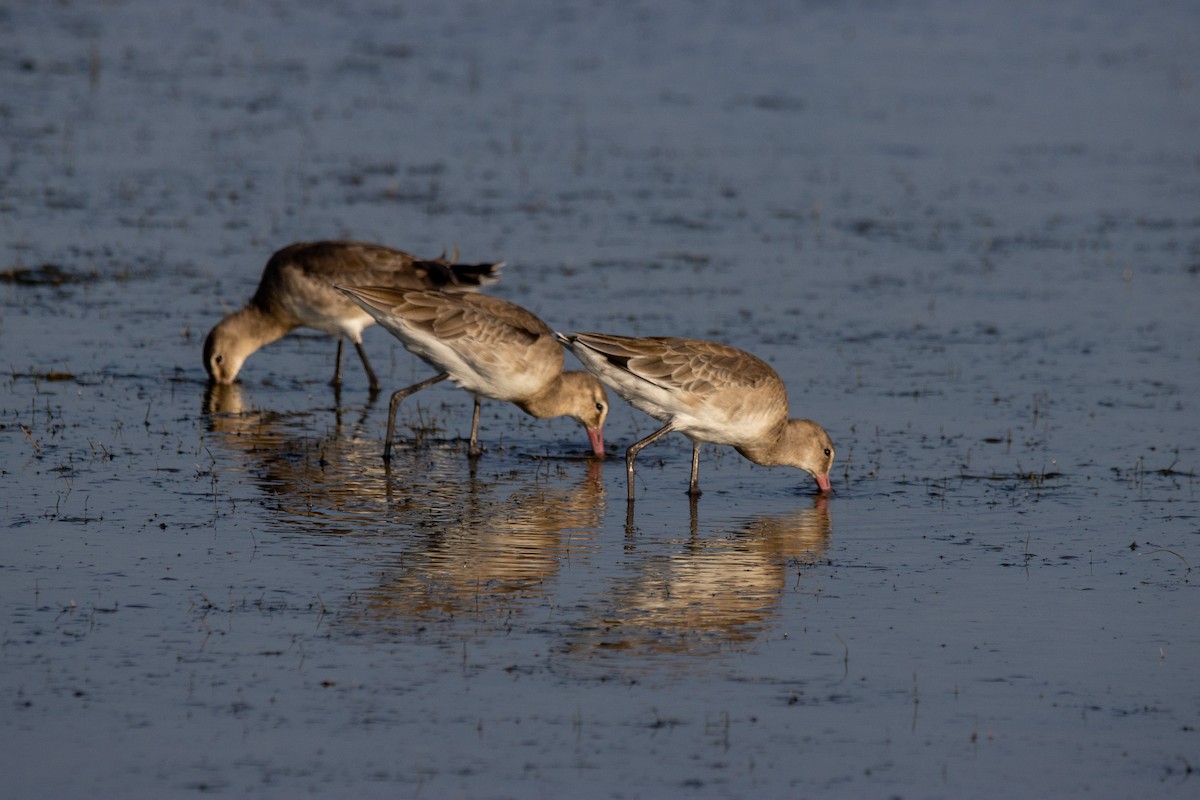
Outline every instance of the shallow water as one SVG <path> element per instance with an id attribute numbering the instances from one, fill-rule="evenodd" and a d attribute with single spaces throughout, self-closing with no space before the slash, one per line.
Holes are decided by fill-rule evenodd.
<path id="1" fill-rule="evenodd" d="M 468 797 L 1005 796 L 1191 796 L 1200 759 L 1200 635 L 1196 622 L 1200 231 L 1200 14 L 1188 3 L 951 4 L 758 6 L 704 2 L 561 8 L 353 2 L 167 8 L 132 0 L 101 5 L 31 4 L 0 10 L 0 140 L 9 167 L 0 175 L 0 454 L 3 520 L 0 763 L 13 796 L 323 795 Z M 606 432 L 611 460 L 588 460 L 584 433 L 571 421 L 536 422 L 511 407 L 485 403 L 478 464 L 465 457 L 471 399 L 442 384 L 405 402 L 393 464 L 380 460 L 386 411 L 351 356 L 340 394 L 327 387 L 335 347 L 321 335 L 297 333 L 251 356 L 236 387 L 208 390 L 199 356 L 205 331 L 250 295 L 269 253 L 290 241 L 340 236 L 374 240 L 430 255 L 457 246 L 464 262 L 502 257 L 509 265 L 494 292 L 535 310 L 557 328 L 722 339 L 769 359 L 790 387 L 794 413 L 820 420 L 838 444 L 833 497 L 819 498 L 806 475 L 753 466 L 728 449 L 704 448 L 699 502 L 685 496 L 690 449 L 680 436 L 654 444 L 639 460 L 637 506 L 628 513 L 620 452 L 655 423 L 616 400 Z M 430 374 L 382 330 L 369 330 L 366 345 L 385 384 L 396 388 Z"/>

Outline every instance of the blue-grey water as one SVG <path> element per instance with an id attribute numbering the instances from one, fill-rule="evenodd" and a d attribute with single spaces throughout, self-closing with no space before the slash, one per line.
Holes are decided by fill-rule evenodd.
<path id="1" fill-rule="evenodd" d="M 1200 440 L 1200 9 L 1188 2 L 648 3 L 167 3 L 115 0 L 104 3 L 16 3 L 0 9 L 0 703 L 0 765 L 7 797 L 513 797 L 1191 797 L 1200 760 L 1198 449 Z M 642 452 L 634 512 L 625 504 L 624 448 L 657 424 L 616 399 L 607 429 L 609 461 L 587 460 L 584 433 L 570 420 L 535 421 L 509 405 L 485 403 L 478 464 L 466 458 L 471 398 L 443 384 L 405 402 L 392 466 L 380 460 L 387 408 L 349 355 L 342 392 L 330 389 L 334 344 L 301 331 L 251 356 L 236 387 L 209 391 L 199 355 L 206 330 L 250 296 L 270 252 L 296 240 L 366 238 L 429 256 L 457 247 L 462 261 L 507 260 L 495 291 L 563 329 L 698 336 L 728 342 L 770 360 L 789 387 L 793 412 L 822 422 L 839 448 L 831 498 L 799 472 L 755 467 L 730 450 L 704 448 L 699 503 L 688 504 L 689 443 L 673 436 Z M 431 373 L 377 327 L 365 344 L 389 389 Z"/>

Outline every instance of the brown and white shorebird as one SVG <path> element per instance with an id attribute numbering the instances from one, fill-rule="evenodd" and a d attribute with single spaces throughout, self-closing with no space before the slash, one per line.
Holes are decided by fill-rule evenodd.
<path id="1" fill-rule="evenodd" d="M 262 347 L 277 340 L 299 327 L 310 327 L 337 337 L 336 365 L 332 385 L 340 385 L 343 339 L 354 343 L 373 391 L 378 391 L 380 385 L 362 346 L 362 331 L 375 323 L 374 318 L 333 288 L 333 284 L 344 286 L 385 286 L 393 288 L 441 288 L 449 290 L 471 291 L 496 280 L 503 263 L 458 264 L 444 258 L 421 259 L 405 252 L 374 244 L 350 241 L 319 241 L 289 245 L 273 254 L 264 269 L 258 289 L 246 306 L 222 319 L 209 333 L 204 344 L 204 364 L 211 381 L 220 384 L 232 384 L 248 357 Z"/>
<path id="2" fill-rule="evenodd" d="M 399 290 L 382 287 L 337 288 L 360 306 L 409 350 L 439 371 L 437 375 L 394 393 L 390 400 L 384 459 L 389 461 L 397 409 L 405 397 L 447 378 L 475 396 L 469 453 L 479 456 L 478 433 L 481 397 L 510 402 L 538 419 L 569 415 L 586 429 L 594 455 L 604 457 L 602 427 L 608 412 L 608 400 L 601 382 L 588 372 L 563 370 L 564 357 L 551 328 L 534 314 L 504 299 L 484 295 L 423 290 Z"/>
<path id="3" fill-rule="evenodd" d="M 767 363 L 748 353 L 719 343 L 676 337 L 629 337 L 595 333 L 555 334 L 596 377 L 633 405 L 666 425 L 628 448 L 626 456 L 628 501 L 634 500 L 634 462 L 640 450 L 674 430 L 691 438 L 693 449 L 689 495 L 701 494 L 697 478 L 701 442 L 729 445 L 750 461 L 765 466 L 794 465 L 813 476 L 822 492 L 829 492 L 834 447 L 826 431 L 812 420 L 788 418 L 788 397 L 782 380 Z"/>

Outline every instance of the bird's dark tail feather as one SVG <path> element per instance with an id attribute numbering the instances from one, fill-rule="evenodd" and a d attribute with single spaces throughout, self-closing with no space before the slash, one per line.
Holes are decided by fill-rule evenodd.
<path id="1" fill-rule="evenodd" d="M 490 284 L 498 280 L 500 271 L 505 262 L 470 264 L 462 264 L 450 262 L 443 258 L 433 260 L 420 260 L 414 266 L 425 270 L 435 287 L 441 289 L 463 288 L 468 289 Z"/>

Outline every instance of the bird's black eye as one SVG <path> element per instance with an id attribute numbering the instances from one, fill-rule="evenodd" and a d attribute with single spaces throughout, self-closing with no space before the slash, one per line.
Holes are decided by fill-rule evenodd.
<path id="1" fill-rule="evenodd" d="M 220 365 L 223 361 L 223 355 L 219 355 L 215 357 L 215 363 Z"/>
<path id="2" fill-rule="evenodd" d="M 824 449 L 824 455 L 827 457 L 831 456 L 831 451 L 829 448 L 825 448 L 827 449 Z"/>
<path id="3" fill-rule="evenodd" d="M 599 411 L 603 411 L 605 407 L 603 403 L 596 403 L 596 409 Z"/>

